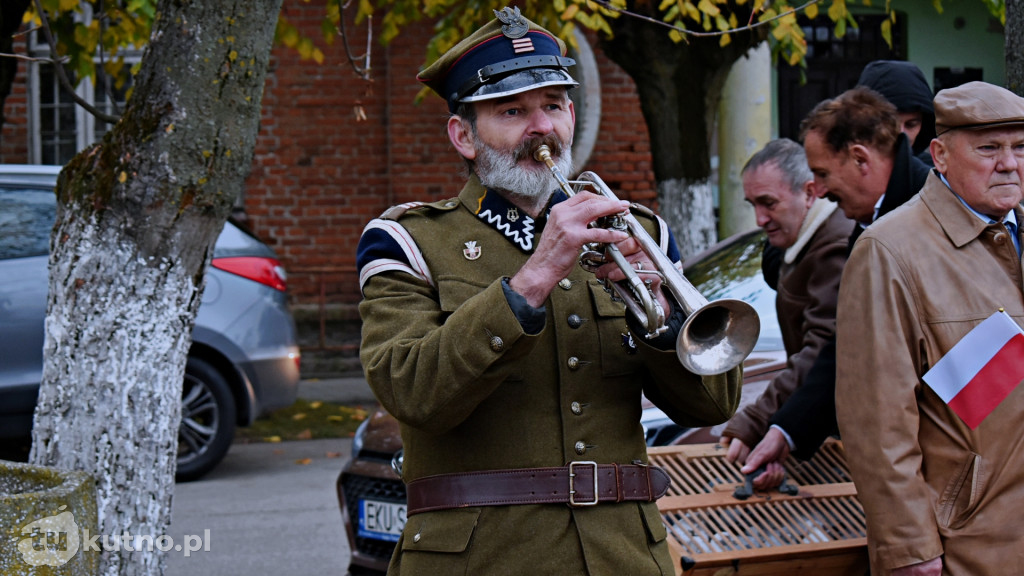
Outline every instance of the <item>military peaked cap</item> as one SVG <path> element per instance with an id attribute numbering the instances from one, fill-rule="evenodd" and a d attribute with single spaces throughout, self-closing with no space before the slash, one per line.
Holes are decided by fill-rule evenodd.
<path id="1" fill-rule="evenodd" d="M 575 86 L 579 84 L 568 74 L 567 67 L 575 64 L 574 60 L 565 56 L 566 48 L 564 42 L 522 15 L 519 8 L 506 8 L 501 11 L 494 10 L 496 18 L 460 42 L 419 74 L 417 78 L 446 100 L 450 111 L 454 113 L 459 103 L 493 99 L 552 85 Z"/>

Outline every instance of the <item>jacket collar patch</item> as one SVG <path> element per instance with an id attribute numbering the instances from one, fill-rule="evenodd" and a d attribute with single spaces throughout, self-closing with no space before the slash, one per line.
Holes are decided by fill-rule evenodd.
<path id="1" fill-rule="evenodd" d="M 540 224 L 501 195 L 493 190 L 485 189 L 482 194 L 477 200 L 475 213 L 479 219 L 501 234 L 511 243 L 525 253 L 531 253 L 535 247 L 535 240 Z M 559 191 L 555 194 L 544 213 L 545 219 L 552 206 L 568 198 L 565 194 Z"/>

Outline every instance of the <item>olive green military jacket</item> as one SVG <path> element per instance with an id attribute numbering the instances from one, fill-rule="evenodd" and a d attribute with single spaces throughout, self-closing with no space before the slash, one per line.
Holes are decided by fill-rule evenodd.
<path id="1" fill-rule="evenodd" d="M 501 284 L 525 263 L 542 233 L 543 219 L 533 222 L 472 178 L 457 199 L 395 210 L 367 226 L 367 230 L 383 230 L 394 241 L 391 249 L 367 256 L 361 243 L 362 339 L 360 354 L 368 382 L 384 408 L 400 422 L 405 451 L 403 473 L 406 482 L 429 475 L 497 469 L 557 466 L 576 460 L 616 463 L 647 462 L 646 447 L 640 421 L 642 392 L 682 425 L 701 426 L 727 421 L 738 405 L 741 371 L 703 378 L 683 370 L 673 350 L 659 351 L 629 333 L 622 304 L 614 303 L 592 275 L 578 268 L 556 287 L 545 304 L 546 322 L 538 334 L 527 334 L 511 309 Z M 465 508 L 411 515 L 392 561 L 391 574 L 673 574 L 664 540 L 667 536 L 655 504 L 632 502 L 573 509 L 563 504 Z M 657 218 L 645 218 L 657 240 L 670 237 Z"/>

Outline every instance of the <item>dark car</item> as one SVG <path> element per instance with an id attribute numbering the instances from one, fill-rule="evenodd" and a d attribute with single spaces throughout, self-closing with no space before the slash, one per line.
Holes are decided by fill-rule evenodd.
<path id="1" fill-rule="evenodd" d="M 192 336 L 183 389 L 177 472 L 178 480 L 196 479 L 216 466 L 230 447 L 236 425 L 246 426 L 267 412 L 295 403 L 299 376 L 299 353 L 294 322 L 287 304 L 285 274 L 272 250 L 236 222 L 229 221 L 218 238 Z M 8 440 L 28 438 L 42 374 L 44 326 L 48 286 L 48 246 L 56 210 L 54 188 L 60 166 L 0 165 L 0 438 Z"/>
<path id="2" fill-rule="evenodd" d="M 353 440 L 351 459 L 344 465 L 335 485 L 351 551 L 349 573 L 354 576 L 384 573 L 406 520 L 406 491 L 399 474 L 402 461 L 402 445 L 398 422 L 383 410 L 378 410 L 358 428 Z M 776 373 L 785 367 L 786 357 L 775 310 L 775 292 L 768 287 L 761 276 L 760 261 L 765 236 L 759 229 L 732 237 L 684 263 L 685 275 L 708 300 L 735 298 L 752 304 L 760 316 L 761 330 L 757 345 L 744 362 L 744 382 L 741 405 L 755 400 Z M 676 424 L 644 398 L 644 409 L 641 419 L 649 446 L 716 442 L 723 427 L 686 429 Z"/>

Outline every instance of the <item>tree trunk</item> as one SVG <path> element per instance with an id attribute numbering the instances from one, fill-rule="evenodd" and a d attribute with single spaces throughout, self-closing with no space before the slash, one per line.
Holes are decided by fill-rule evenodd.
<path id="1" fill-rule="evenodd" d="M 1005 4 L 1006 14 L 1006 19 L 1004 31 L 1007 88 L 1020 96 L 1024 96 L 1024 0 L 1006 0 Z"/>
<path id="2" fill-rule="evenodd" d="M 659 194 L 659 211 L 675 233 L 681 254 L 685 258 L 705 249 L 717 240 L 710 155 L 714 116 L 725 80 L 733 62 L 761 39 L 761 32 L 733 33 L 730 44 L 721 48 L 718 37 L 691 38 L 688 43 L 673 43 L 663 28 L 636 18 L 620 17 L 610 21 L 615 37 L 600 40 L 603 52 L 625 70 L 635 81 L 651 143 L 653 168 Z M 629 10 L 642 13 L 651 6 L 638 1 Z"/>
<path id="3" fill-rule="evenodd" d="M 64 168 L 57 187 L 58 211 L 51 242 L 49 294 L 43 379 L 36 411 L 31 459 L 33 463 L 87 471 L 96 478 L 100 536 L 164 536 L 170 522 L 184 367 L 211 249 L 249 172 L 258 128 L 261 100 L 280 0 L 233 2 L 183 2 L 160 0 L 152 33 L 124 115 L 101 143 L 81 153 Z M 151 545 L 131 552 L 131 539 L 114 549 L 102 546 L 101 575 L 162 574 L 166 563 L 163 553 Z"/>

